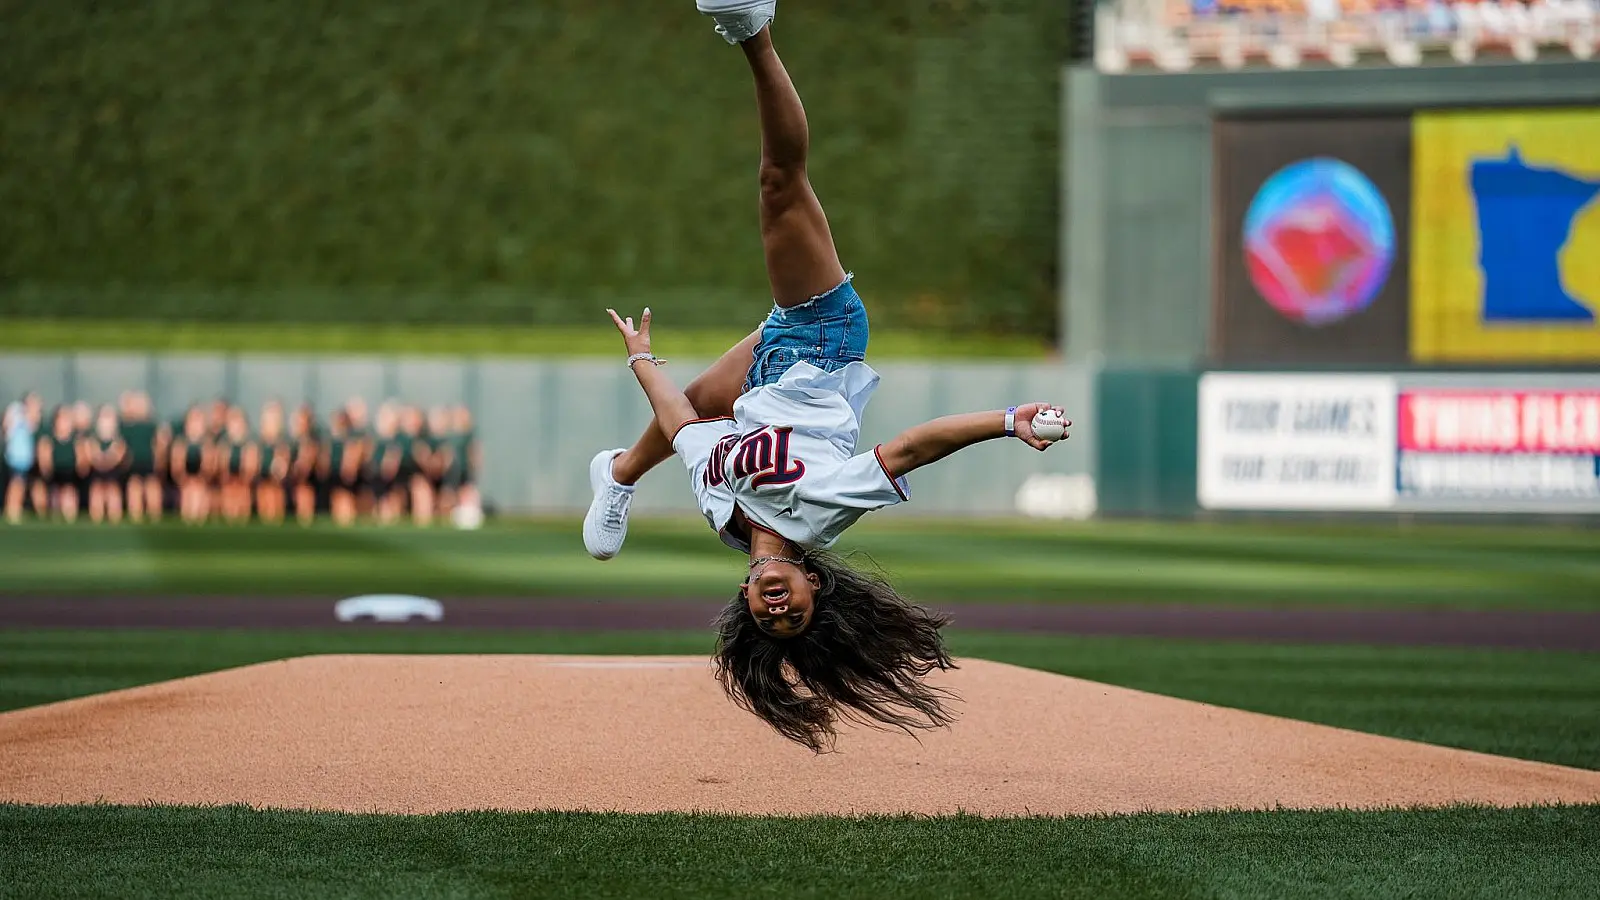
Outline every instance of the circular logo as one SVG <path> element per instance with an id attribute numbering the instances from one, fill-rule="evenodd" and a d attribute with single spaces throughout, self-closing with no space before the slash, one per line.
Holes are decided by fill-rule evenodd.
<path id="1" fill-rule="evenodd" d="M 1374 184 L 1353 166 L 1333 158 L 1314 158 L 1290 164 L 1267 179 L 1251 202 L 1244 223 L 1244 252 L 1248 274 L 1258 293 L 1287 319 L 1314 326 L 1339 321 L 1367 307 L 1384 284 L 1392 262 L 1395 242 L 1393 220 L 1387 202 Z"/>

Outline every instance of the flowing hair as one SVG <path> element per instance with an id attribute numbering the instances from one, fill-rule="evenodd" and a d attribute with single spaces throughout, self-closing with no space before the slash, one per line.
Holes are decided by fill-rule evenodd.
<path id="1" fill-rule="evenodd" d="M 783 736 L 819 753 L 832 746 L 840 720 L 912 731 L 947 726 L 954 720 L 943 704 L 955 694 L 927 684 L 921 679 L 933 670 L 956 669 L 939 633 L 949 618 L 908 602 L 883 578 L 851 568 L 839 555 L 809 550 L 803 556 L 805 571 L 817 575 L 822 586 L 815 593 L 812 621 L 803 633 L 783 640 L 762 630 L 750 613 L 742 589 L 714 620 L 718 638 L 714 659 L 717 679 L 734 703 L 762 719 Z"/>

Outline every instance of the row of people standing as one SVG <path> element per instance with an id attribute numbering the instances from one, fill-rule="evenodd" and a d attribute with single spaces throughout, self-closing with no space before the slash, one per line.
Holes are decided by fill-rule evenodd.
<path id="1" fill-rule="evenodd" d="M 84 501 L 93 520 L 154 519 L 173 508 L 185 522 L 283 521 L 290 515 L 307 524 L 324 511 L 340 524 L 348 525 L 365 516 L 386 524 L 407 517 L 421 525 L 463 509 L 476 515 L 481 508 L 475 477 L 481 463 L 471 413 L 463 406 L 422 409 L 393 402 L 381 405 L 369 421 L 366 403 L 355 397 L 320 423 L 309 404 L 290 410 L 274 400 L 264 405 L 254 423 L 244 409 L 222 401 L 188 408 L 174 423 L 153 418 L 147 396 L 129 391 L 116 406 L 94 411 L 85 404 L 63 405 L 46 417 L 36 394 L 10 406 L 5 418 L 6 514 L 13 521 L 20 520 L 27 504 L 37 513 L 75 520 Z"/>

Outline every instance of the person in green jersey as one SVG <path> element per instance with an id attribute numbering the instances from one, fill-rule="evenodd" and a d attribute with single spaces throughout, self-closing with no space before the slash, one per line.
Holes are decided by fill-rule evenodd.
<path id="1" fill-rule="evenodd" d="M 122 517 L 122 498 L 129 451 L 120 430 L 116 411 L 110 404 L 100 407 L 96 415 L 92 434 L 85 442 L 89 459 L 90 478 L 88 493 L 88 509 L 91 522 L 118 524 Z"/>
<path id="2" fill-rule="evenodd" d="M 179 508 L 181 519 L 187 524 L 195 525 L 204 524 L 209 518 L 212 506 L 211 480 L 215 462 L 215 452 L 209 437 L 205 411 L 196 406 L 191 406 L 184 415 L 179 436 L 173 441 L 170 452 L 169 471 L 179 491 Z"/>
<path id="3" fill-rule="evenodd" d="M 444 476 L 445 503 L 453 520 L 458 524 L 481 520 L 482 508 L 477 486 L 477 474 L 481 469 L 481 449 L 476 438 L 472 413 L 465 405 L 457 405 L 450 410 L 449 448 L 451 457 Z"/>
<path id="4" fill-rule="evenodd" d="M 357 514 L 357 492 L 362 476 L 360 468 L 360 442 L 351 439 L 349 414 L 344 410 L 339 410 L 331 417 L 329 433 L 321 452 L 321 469 L 324 479 L 329 485 L 329 501 L 330 513 L 336 525 L 347 526 L 354 524 Z"/>
<path id="5" fill-rule="evenodd" d="M 79 457 L 78 474 L 75 484 L 80 506 L 86 505 L 89 491 L 92 457 L 92 448 L 90 444 L 94 429 L 94 409 L 88 402 L 80 400 L 72 403 L 71 408 L 73 426 L 76 441 L 79 446 Z"/>
<path id="6" fill-rule="evenodd" d="M 291 416 L 287 441 L 288 455 L 285 489 L 293 502 L 296 519 L 302 525 L 311 525 L 314 521 L 317 509 L 317 473 L 320 450 L 316 433 L 314 413 L 310 406 L 302 404 Z"/>
<path id="7" fill-rule="evenodd" d="M 429 410 L 425 421 L 424 438 L 426 453 L 426 465 L 422 474 L 430 498 L 429 521 L 438 516 L 445 516 L 449 514 L 445 492 L 445 482 L 452 461 L 449 410 L 441 405 Z"/>
<path id="8" fill-rule="evenodd" d="M 345 406 L 347 418 L 347 439 L 346 455 L 355 457 L 354 466 L 359 475 L 355 490 L 358 516 L 375 515 L 377 503 L 377 493 L 372 474 L 376 440 L 365 399 L 358 395 L 350 397 Z"/>
<path id="9" fill-rule="evenodd" d="M 218 447 L 221 464 L 217 470 L 219 490 L 220 513 L 224 521 L 230 524 L 243 524 L 249 521 L 252 507 L 251 489 L 260 467 L 260 448 L 251 436 L 249 419 L 244 411 L 237 407 L 230 407 L 225 415 L 223 438 Z"/>
<path id="10" fill-rule="evenodd" d="M 126 508 L 129 519 L 134 522 L 143 522 L 147 515 L 151 521 L 160 521 L 164 504 L 163 477 L 171 433 L 166 425 L 153 418 L 149 396 L 141 391 L 127 391 L 119 399 L 121 435 L 128 448 L 126 487 Z"/>
<path id="11" fill-rule="evenodd" d="M 271 400 L 263 405 L 258 432 L 254 445 L 256 459 L 254 489 L 257 515 L 262 523 L 276 525 L 282 523 L 286 513 L 289 466 L 291 456 L 290 447 L 285 429 L 285 414 L 281 401 Z"/>
<path id="12" fill-rule="evenodd" d="M 53 411 L 51 429 L 38 440 L 37 461 L 47 492 L 44 511 L 53 510 L 69 523 L 77 519 L 81 497 L 79 491 L 80 465 L 88 461 L 80 459 L 80 437 L 75 429 L 73 409 L 69 406 L 62 406 Z"/>
<path id="13" fill-rule="evenodd" d="M 406 406 L 400 410 L 398 438 L 402 446 L 402 457 L 399 475 L 399 486 L 405 506 L 409 511 L 414 524 L 424 526 L 432 524 L 436 497 L 430 480 L 432 453 L 424 415 L 419 407 Z"/>
<path id="14" fill-rule="evenodd" d="M 374 417 L 374 427 L 370 454 L 367 463 L 367 481 L 372 494 L 373 506 L 379 524 L 388 525 L 396 521 L 403 510 L 404 500 L 404 487 L 401 479 L 403 462 L 409 451 L 409 444 L 399 432 L 399 419 L 397 407 L 391 402 L 380 405 Z"/>

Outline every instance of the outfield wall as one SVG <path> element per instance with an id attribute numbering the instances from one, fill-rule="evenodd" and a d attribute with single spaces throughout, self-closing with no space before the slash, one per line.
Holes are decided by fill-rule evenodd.
<path id="1" fill-rule="evenodd" d="M 76 398 L 96 403 L 113 401 L 122 389 L 147 388 L 162 416 L 171 417 L 188 404 L 226 396 L 254 413 L 268 398 L 311 402 L 322 416 L 355 394 L 374 404 L 392 397 L 420 405 L 466 403 L 476 412 L 484 456 L 482 483 L 487 498 L 504 510 L 525 513 L 571 513 L 587 507 L 586 464 L 596 450 L 631 443 L 647 420 L 648 407 L 632 376 L 618 360 L 536 361 L 350 357 L 283 357 L 204 355 L 0 354 L 0 398 L 38 389 L 48 404 Z M 1051 400 L 1085 413 L 1092 408 L 1093 374 L 1086 368 L 1054 365 L 884 363 L 876 366 L 884 378 L 867 418 L 862 446 L 889 439 L 910 425 L 951 412 L 1002 407 L 1031 400 Z M 1016 513 L 1018 489 L 1034 475 L 1083 475 L 1093 472 L 1094 445 L 1087 440 L 1070 442 L 1045 455 L 999 441 L 973 448 L 912 477 L 915 502 L 895 514 L 1004 515 Z M 638 509 L 650 513 L 694 512 L 694 505 L 681 469 L 674 463 L 639 494 Z M 672 360 L 670 373 L 682 385 L 705 365 L 704 361 Z"/>

